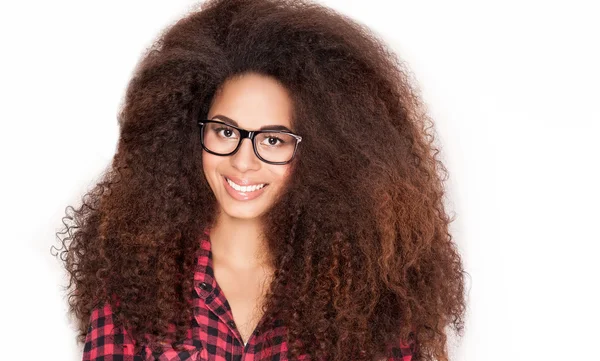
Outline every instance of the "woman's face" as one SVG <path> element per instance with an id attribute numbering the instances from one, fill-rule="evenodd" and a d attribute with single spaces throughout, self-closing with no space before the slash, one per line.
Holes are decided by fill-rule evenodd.
<path id="1" fill-rule="evenodd" d="M 248 219 L 258 218 L 272 205 L 288 178 L 290 164 L 280 165 L 266 164 L 255 155 L 250 139 L 245 138 L 237 152 L 228 156 L 214 155 L 203 150 L 202 158 L 204 174 L 218 202 L 222 214 L 233 218 Z M 238 78 L 227 80 L 213 99 L 207 118 L 233 124 L 247 130 L 259 130 L 262 126 L 274 125 L 283 126 L 291 130 L 291 115 L 292 109 L 291 100 L 285 88 L 274 78 L 249 72 Z M 243 192 L 234 188 L 240 186 L 258 185 L 267 184 L 260 189 Z M 227 179 L 238 185 L 231 186 Z"/>

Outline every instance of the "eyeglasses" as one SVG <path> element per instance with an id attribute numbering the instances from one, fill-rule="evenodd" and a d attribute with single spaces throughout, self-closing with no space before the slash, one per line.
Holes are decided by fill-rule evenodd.
<path id="1" fill-rule="evenodd" d="M 237 152 L 243 139 L 248 138 L 252 141 L 254 153 L 261 160 L 266 163 L 271 164 L 281 165 L 289 163 L 293 158 L 295 154 L 302 137 L 287 131 L 279 130 L 269 130 L 249 131 L 220 121 L 212 120 L 200 120 L 198 123 L 200 127 L 201 135 L 201 142 L 203 149 L 212 154 L 222 156 L 228 156 Z"/>

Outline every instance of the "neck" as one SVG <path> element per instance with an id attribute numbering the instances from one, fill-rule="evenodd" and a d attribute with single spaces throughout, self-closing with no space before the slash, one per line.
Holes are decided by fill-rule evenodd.
<path id="1" fill-rule="evenodd" d="M 244 219 L 232 218 L 226 214 L 222 213 L 217 218 L 217 222 L 210 230 L 211 249 L 213 257 L 213 261 L 238 270 L 249 270 L 269 265 L 268 258 L 268 252 L 262 231 L 262 225 L 257 219 Z"/>

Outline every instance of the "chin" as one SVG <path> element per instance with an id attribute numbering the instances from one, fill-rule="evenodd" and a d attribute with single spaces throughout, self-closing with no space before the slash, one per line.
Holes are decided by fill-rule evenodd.
<path id="1" fill-rule="evenodd" d="M 260 209 L 249 207 L 253 209 L 244 209 L 247 207 L 236 205 L 231 205 L 231 204 L 225 207 L 222 207 L 222 211 L 226 214 L 231 218 L 248 220 L 252 219 L 259 218 L 264 214 L 264 210 L 262 208 Z"/>
<path id="2" fill-rule="evenodd" d="M 261 217 L 262 213 L 245 213 L 235 212 L 229 213 L 231 212 L 225 212 L 229 217 L 233 219 L 244 220 L 249 220 L 258 219 Z"/>

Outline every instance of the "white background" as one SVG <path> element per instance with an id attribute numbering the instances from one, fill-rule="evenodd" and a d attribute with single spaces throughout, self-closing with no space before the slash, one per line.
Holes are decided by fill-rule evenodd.
<path id="1" fill-rule="evenodd" d="M 472 361 L 521 360 L 600 360 L 596 347 L 600 332 L 599 261 L 599 168 L 600 100 L 599 11 L 594 1 L 510 1 L 494 2 L 364 1 L 322 1 L 364 23 L 384 37 L 412 69 L 434 120 L 448 171 L 449 209 L 457 215 L 452 230 L 470 274 L 469 312 L 465 337 L 451 342 L 452 360 Z M 93 185 L 99 173 L 110 161 L 118 141 L 117 110 L 136 61 L 159 32 L 193 5 L 193 1 L 60 1 L 3 1 L 0 7 L 0 83 L 1 225 L 4 232 L 0 265 L 2 311 L 0 333 L 2 359 L 80 360 L 82 351 L 66 313 L 67 303 L 61 288 L 65 280 L 59 262 L 49 254 L 67 205 L 78 205 L 82 194 Z"/>

